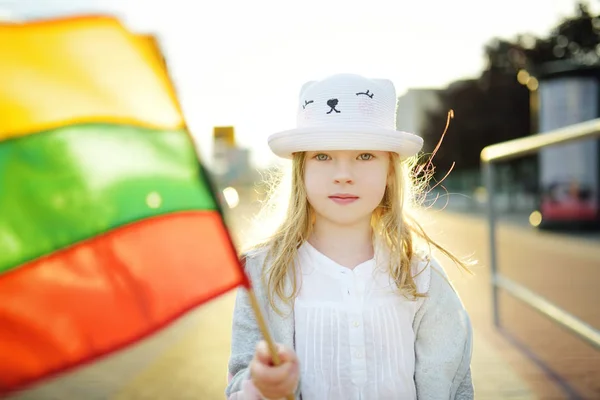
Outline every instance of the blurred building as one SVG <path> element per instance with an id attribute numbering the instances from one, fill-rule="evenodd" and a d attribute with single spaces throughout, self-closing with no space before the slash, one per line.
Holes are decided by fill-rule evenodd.
<path id="1" fill-rule="evenodd" d="M 435 89 L 415 88 L 409 88 L 406 93 L 398 97 L 396 119 L 396 127 L 398 130 L 412 132 L 417 134 L 421 133 L 425 125 L 428 111 L 435 110 L 441 106 L 438 97 L 440 90 Z"/>
<path id="2" fill-rule="evenodd" d="M 234 187 L 248 186 L 252 186 L 258 178 L 258 173 L 251 163 L 251 151 L 247 148 L 239 147 L 235 138 L 235 130 L 233 126 L 224 126 L 220 127 L 215 127 L 213 131 L 213 147 L 212 172 L 218 185 L 221 187 L 236 186 Z"/>

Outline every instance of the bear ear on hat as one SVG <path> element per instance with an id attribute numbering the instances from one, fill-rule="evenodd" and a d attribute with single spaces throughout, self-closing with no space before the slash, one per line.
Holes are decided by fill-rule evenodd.
<path id="1" fill-rule="evenodd" d="M 301 88 L 299 95 L 300 99 L 302 99 L 302 95 L 303 97 L 305 91 L 310 87 L 318 81 L 309 81 L 303 84 L 303 85 Z"/>
<path id="2" fill-rule="evenodd" d="M 389 92 L 390 93 L 396 94 L 395 87 L 394 83 L 391 80 L 387 79 L 372 79 L 372 81 L 376 83 L 385 90 Z"/>

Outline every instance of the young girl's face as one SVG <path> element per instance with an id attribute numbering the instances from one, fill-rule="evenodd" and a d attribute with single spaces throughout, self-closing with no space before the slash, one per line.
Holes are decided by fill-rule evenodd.
<path id="1" fill-rule="evenodd" d="M 370 221 L 372 213 L 380 203 L 383 197 L 388 179 L 390 158 L 388 152 L 376 151 L 344 151 L 306 152 L 304 179 L 309 203 L 314 209 L 318 218 L 324 218 L 335 223 L 345 225 L 357 223 L 366 220 Z"/>

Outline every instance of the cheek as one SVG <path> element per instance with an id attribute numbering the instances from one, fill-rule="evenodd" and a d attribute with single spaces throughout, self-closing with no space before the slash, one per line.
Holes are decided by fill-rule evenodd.
<path id="1" fill-rule="evenodd" d="M 310 202 L 312 199 L 325 191 L 325 186 L 324 182 L 323 173 L 311 168 L 307 164 L 307 167 L 305 171 L 304 182 L 307 194 Z"/>
<path id="2" fill-rule="evenodd" d="M 371 194 L 370 198 L 371 197 L 375 203 L 379 204 L 381 201 L 385 192 L 386 186 L 387 183 L 385 178 L 377 180 L 371 180 L 369 183 L 369 191 Z"/>
<path id="3" fill-rule="evenodd" d="M 367 189 L 363 191 L 363 196 L 367 195 L 370 204 L 371 203 L 376 207 L 381 201 L 385 192 L 387 184 L 387 174 L 385 170 L 379 170 L 373 171 L 363 180 L 365 189 Z"/>

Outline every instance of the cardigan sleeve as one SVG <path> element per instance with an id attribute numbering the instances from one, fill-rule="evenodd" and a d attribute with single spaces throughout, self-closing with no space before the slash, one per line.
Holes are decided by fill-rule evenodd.
<path id="1" fill-rule="evenodd" d="M 445 272 L 436 260 L 430 259 L 430 266 L 431 270 L 428 292 L 416 314 L 413 326 L 416 335 L 415 348 L 416 363 L 415 368 L 415 382 L 419 399 L 449 399 L 472 400 L 474 396 L 470 372 L 470 366 L 472 350 L 472 329 L 469 317 L 458 295 L 449 281 Z"/>
<path id="2" fill-rule="evenodd" d="M 262 396 L 252 382 L 249 371 L 249 365 L 253 358 L 257 343 L 263 339 L 247 291 L 243 288 L 238 288 L 234 307 L 232 325 L 231 350 L 228 365 L 228 384 L 225 391 L 226 399 L 231 400 L 263 400 Z M 243 256 L 243 264 L 246 272 L 252 284 L 254 292 L 263 309 L 267 306 L 266 296 L 262 286 L 260 276 L 262 272 L 262 258 L 254 253 Z M 295 394 L 297 399 L 300 395 L 300 385 L 299 382 Z"/>
<path id="3" fill-rule="evenodd" d="M 471 375 L 471 371 L 469 366 L 467 373 L 458 386 L 455 397 L 456 400 L 472 400 L 474 397 L 474 390 Z"/>
<path id="4" fill-rule="evenodd" d="M 254 355 L 255 346 L 262 338 L 249 298 L 247 291 L 243 288 L 238 288 L 234 308 L 232 324 L 231 350 L 228 365 L 229 378 L 225 393 L 227 398 L 238 392 L 248 391 L 249 371 L 249 365 Z M 251 257 L 243 256 L 244 264 L 246 272 L 254 285 L 256 281 L 253 277 L 255 268 L 254 261 Z M 248 397 L 249 400 L 253 397 Z"/>

